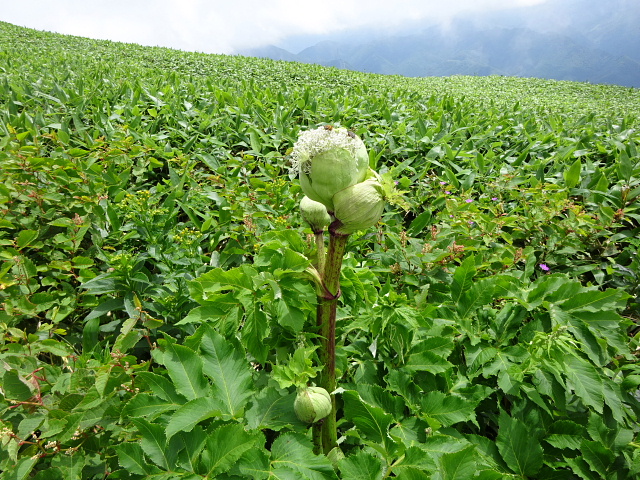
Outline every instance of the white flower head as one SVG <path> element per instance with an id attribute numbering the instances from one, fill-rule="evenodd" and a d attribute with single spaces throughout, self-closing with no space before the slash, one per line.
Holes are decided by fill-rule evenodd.
<path id="1" fill-rule="evenodd" d="M 369 160 L 366 148 L 362 140 L 353 133 L 343 128 L 335 128 L 327 126 L 301 133 L 294 147 L 292 154 L 292 169 L 299 177 L 302 190 L 310 199 L 323 204 L 329 213 L 334 209 L 332 198 L 339 191 L 364 180 L 367 174 Z"/>
<path id="2" fill-rule="evenodd" d="M 348 151 L 351 155 L 355 155 L 357 150 L 362 142 L 356 135 L 344 128 L 334 128 L 329 126 L 325 126 L 312 130 L 301 132 L 291 154 L 292 167 L 292 171 L 297 174 L 301 172 L 308 174 L 310 171 L 312 158 L 328 151 L 335 149 L 343 149 Z"/>

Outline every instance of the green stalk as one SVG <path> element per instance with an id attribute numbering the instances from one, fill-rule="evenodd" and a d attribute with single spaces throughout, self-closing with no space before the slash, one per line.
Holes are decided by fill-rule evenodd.
<path id="1" fill-rule="evenodd" d="M 319 455 L 323 453 L 322 432 L 322 424 L 319 422 L 317 422 L 312 425 L 312 435 L 314 447 L 313 450 L 314 454 Z"/>
<path id="2" fill-rule="evenodd" d="M 330 394 L 336 389 L 335 360 L 336 326 L 336 312 L 338 300 L 340 296 L 340 275 L 343 257 L 349 235 L 339 235 L 330 230 L 329 246 L 324 267 L 323 280 L 323 294 L 318 298 L 317 315 L 317 323 L 320 328 L 321 338 L 320 359 L 323 365 L 323 369 L 320 375 L 320 386 L 327 390 Z M 336 405 L 335 397 L 331 394 L 332 404 L 332 412 L 322 421 L 321 432 L 322 449 L 327 455 L 337 444 Z"/>
<path id="3" fill-rule="evenodd" d="M 325 254 L 324 232 L 322 230 L 318 232 L 314 232 L 315 236 L 315 241 L 317 249 L 317 269 L 322 279 L 324 275 L 325 261 L 326 252 Z"/>

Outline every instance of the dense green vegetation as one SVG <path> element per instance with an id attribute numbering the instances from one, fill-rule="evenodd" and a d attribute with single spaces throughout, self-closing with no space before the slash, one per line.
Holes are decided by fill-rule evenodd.
<path id="1" fill-rule="evenodd" d="M 0 23 L 0 413 L 0 468 L 3 479 L 201 478 L 358 479 L 634 479 L 640 474 L 638 332 L 640 300 L 640 89 L 502 77 L 401 78 L 371 75 L 293 63 L 181 52 L 43 33 Z M 316 376 L 320 365 L 314 352 L 316 300 L 313 284 L 303 274 L 314 258 L 312 234 L 299 217 L 299 180 L 290 176 L 288 154 L 300 131 L 326 123 L 351 128 L 368 145 L 370 164 L 405 194 L 388 205 L 376 229 L 351 236 L 343 268 L 338 320 L 339 441 L 345 459 L 313 455 L 309 429 L 292 414 L 295 392 L 286 381 L 293 375 Z"/>

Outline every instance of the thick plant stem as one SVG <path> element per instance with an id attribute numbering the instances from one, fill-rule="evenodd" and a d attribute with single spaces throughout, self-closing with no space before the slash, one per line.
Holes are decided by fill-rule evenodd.
<path id="1" fill-rule="evenodd" d="M 320 328 L 321 336 L 321 344 L 320 355 L 323 366 L 320 379 L 320 386 L 324 388 L 330 393 L 336 389 L 335 358 L 336 328 L 336 312 L 338 300 L 340 296 L 340 273 L 348 237 L 347 235 L 339 235 L 331 232 L 323 275 L 323 293 L 319 298 L 317 310 L 317 323 Z M 322 450 L 327 455 L 337 444 L 336 407 L 335 397 L 331 395 L 332 403 L 332 411 L 323 421 L 321 429 Z"/>

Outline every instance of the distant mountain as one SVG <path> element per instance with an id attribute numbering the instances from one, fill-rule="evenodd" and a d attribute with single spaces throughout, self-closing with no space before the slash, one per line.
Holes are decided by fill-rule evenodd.
<path id="1" fill-rule="evenodd" d="M 623 85 L 640 88 L 640 10 L 636 0 L 610 0 L 605 4 L 592 0 L 556 0 L 532 7 L 515 8 L 506 11 L 457 18 L 445 26 L 432 25 L 415 34 L 361 39 L 355 42 L 327 39 L 294 54 L 275 47 L 270 47 L 239 52 L 244 55 L 296 61 L 368 72 L 409 76 L 488 75 L 496 74 L 510 76 L 533 77 Z"/>

